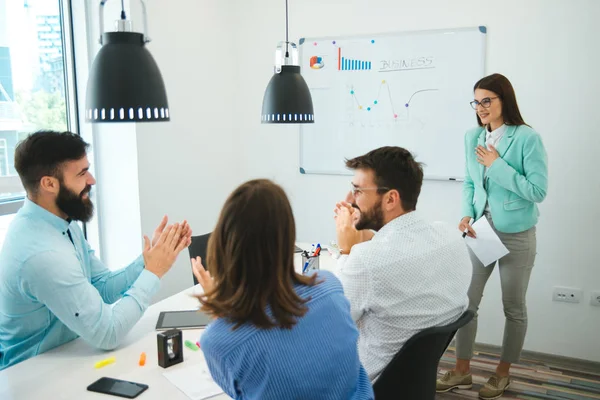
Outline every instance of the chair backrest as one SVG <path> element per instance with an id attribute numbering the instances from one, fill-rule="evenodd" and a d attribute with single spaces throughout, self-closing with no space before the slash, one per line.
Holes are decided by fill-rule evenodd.
<path id="1" fill-rule="evenodd" d="M 436 383 L 439 361 L 452 340 L 457 330 L 467 324 L 474 316 L 473 311 L 467 310 L 457 321 L 445 326 L 429 328 L 422 331 L 410 338 L 385 368 L 373 385 L 376 400 L 395 399 L 403 399 L 434 400 L 436 391 Z"/>
<path id="2" fill-rule="evenodd" d="M 206 270 L 207 269 L 206 258 L 208 241 L 210 237 L 211 233 L 207 233 L 207 234 L 195 236 L 192 236 L 190 245 L 188 248 L 190 258 L 194 258 L 200 256 L 202 259 L 202 263 Z M 194 285 L 199 284 L 194 274 L 192 274 L 194 283 Z"/>

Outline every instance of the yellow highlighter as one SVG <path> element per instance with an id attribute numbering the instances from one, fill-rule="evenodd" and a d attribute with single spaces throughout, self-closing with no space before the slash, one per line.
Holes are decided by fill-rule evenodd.
<path id="1" fill-rule="evenodd" d="M 116 360 L 115 356 L 108 358 L 95 363 L 94 367 L 97 369 L 106 366 L 115 362 Z"/>

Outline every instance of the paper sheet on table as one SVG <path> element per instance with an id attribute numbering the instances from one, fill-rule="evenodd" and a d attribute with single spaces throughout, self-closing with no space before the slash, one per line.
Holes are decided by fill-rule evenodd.
<path id="1" fill-rule="evenodd" d="M 178 368 L 170 371 L 162 373 L 168 380 L 192 400 L 201 400 L 210 398 L 224 392 L 213 380 L 206 364 L 197 364 Z"/>
<path id="2" fill-rule="evenodd" d="M 498 260 L 509 253 L 508 249 L 504 245 L 496 234 L 485 216 L 483 216 L 472 225 L 476 235 L 475 239 L 468 236 L 465 239 L 467 244 L 471 249 L 475 255 L 482 263 L 486 267 Z"/>

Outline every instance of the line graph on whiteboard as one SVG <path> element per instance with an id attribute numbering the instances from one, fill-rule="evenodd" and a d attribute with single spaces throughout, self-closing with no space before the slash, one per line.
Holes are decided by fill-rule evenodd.
<path id="1" fill-rule="evenodd" d="M 379 85 L 375 96 L 367 91 L 357 87 L 353 84 L 348 84 L 346 88 L 348 95 L 346 99 L 346 122 L 349 127 L 360 128 L 383 128 L 383 127 L 400 129 L 410 127 L 421 131 L 427 122 L 421 117 L 428 102 L 427 95 L 435 94 L 439 89 L 432 87 L 409 91 L 405 94 L 394 93 L 392 86 L 388 80 L 382 80 Z M 421 109 L 418 114 L 412 111 L 417 104 Z"/>

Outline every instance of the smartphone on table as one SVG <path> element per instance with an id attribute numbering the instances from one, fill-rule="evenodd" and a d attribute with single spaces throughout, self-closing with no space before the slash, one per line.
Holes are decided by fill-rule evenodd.
<path id="1" fill-rule="evenodd" d="M 91 391 L 106 394 L 133 399 L 150 387 L 144 384 L 110 378 L 106 377 L 103 377 L 98 380 L 87 387 L 87 391 Z"/>

